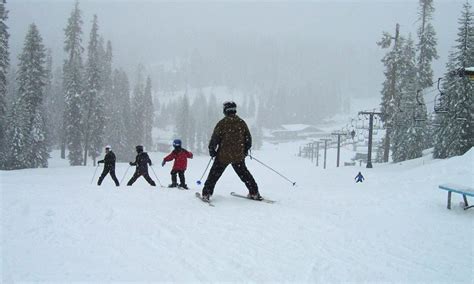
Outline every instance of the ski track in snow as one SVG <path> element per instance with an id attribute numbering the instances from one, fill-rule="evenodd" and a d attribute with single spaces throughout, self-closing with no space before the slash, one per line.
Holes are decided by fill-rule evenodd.
<path id="1" fill-rule="evenodd" d="M 425 157 L 400 164 L 374 164 L 374 169 L 355 167 L 317 168 L 306 159 L 295 157 L 298 145 L 289 143 L 277 145 L 266 144 L 263 150 L 254 152 L 255 156 L 297 182 L 296 188 L 256 162 L 247 159 L 247 164 L 259 185 L 261 195 L 277 201 L 274 205 L 230 197 L 231 190 L 245 195 L 246 189 L 230 166 L 217 184 L 213 198 L 214 208 L 196 200 L 193 193 L 203 187 L 195 185 L 188 191 L 150 186 L 141 178 L 131 187 L 123 186 L 116 188 L 108 176 L 100 188 L 90 182 L 94 167 L 67 167 L 60 159 L 53 159 L 51 168 L 0 172 L 2 215 L 2 279 L 4 283 L 27 281 L 74 282 L 162 281 L 167 282 L 306 282 L 310 283 L 347 282 L 403 282 L 474 283 L 473 209 L 465 211 L 459 207 L 460 195 L 453 194 L 452 210 L 446 210 L 446 192 L 436 188 L 441 183 L 451 182 L 473 186 L 473 149 L 464 156 L 445 160 L 435 160 Z M 186 175 L 189 185 L 197 180 L 208 161 L 208 157 L 197 157 L 190 161 Z M 168 183 L 170 167 L 154 167 L 162 184 Z M 125 172 L 127 164 L 117 164 L 117 175 L 119 180 Z M 361 170 L 367 180 L 356 185 L 354 177 Z M 159 161 L 164 153 L 150 153 L 153 161 Z M 332 164 L 335 154 L 331 149 L 328 153 L 328 164 Z M 343 149 L 343 159 L 350 156 L 350 152 Z"/>

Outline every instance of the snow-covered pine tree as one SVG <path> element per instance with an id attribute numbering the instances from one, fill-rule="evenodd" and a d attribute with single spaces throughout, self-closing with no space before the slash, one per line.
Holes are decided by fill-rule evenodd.
<path id="1" fill-rule="evenodd" d="M 68 24 L 65 30 L 65 50 L 67 54 L 67 58 L 64 64 L 63 71 L 63 78 L 65 97 L 65 109 L 63 122 L 64 122 L 65 135 L 63 141 L 69 150 L 68 157 L 71 166 L 81 165 L 83 161 L 83 152 L 82 141 L 83 139 L 81 122 L 83 117 L 83 111 L 82 107 L 84 90 L 82 55 L 83 51 L 82 42 L 82 24 L 81 11 L 77 0 L 68 20 Z"/>
<path id="2" fill-rule="evenodd" d="M 64 123 L 63 122 L 65 105 L 64 90 L 62 67 L 56 67 L 52 76 L 52 88 L 51 93 L 49 97 L 49 105 L 47 108 L 49 121 L 47 124 L 50 130 L 48 133 L 51 145 L 56 145 L 61 146 L 62 137 L 65 135 L 65 131 L 63 128 Z"/>
<path id="3" fill-rule="evenodd" d="M 47 50 L 45 70 L 46 70 L 46 79 L 44 91 L 44 116 L 47 134 L 49 138 L 49 143 L 51 143 L 49 147 L 53 146 L 54 141 L 52 137 L 55 130 L 53 129 L 52 116 L 50 110 L 52 111 L 51 103 L 53 98 L 53 60 L 51 48 Z"/>
<path id="4" fill-rule="evenodd" d="M 31 136 L 29 135 L 30 125 L 28 125 L 28 109 L 27 104 L 23 102 L 24 97 L 21 97 L 13 102 L 11 111 L 8 118 L 8 127 L 6 130 L 6 137 L 8 138 L 8 142 L 5 153 L 6 158 L 5 161 L 4 168 L 9 170 L 28 168 L 32 166 L 31 161 L 29 161 L 29 156 L 30 152 L 25 149 L 32 146 Z"/>
<path id="5" fill-rule="evenodd" d="M 31 24 L 27 33 L 23 50 L 19 57 L 17 80 L 19 88 L 18 93 L 18 98 L 15 102 L 10 119 L 9 128 L 8 132 L 10 144 L 8 148 L 8 168 L 13 169 L 37 167 L 42 167 L 47 166 L 47 160 L 49 157 L 49 153 L 46 140 L 46 132 L 43 115 L 44 88 L 46 83 L 46 71 L 45 67 L 46 53 L 45 49 L 42 43 L 42 39 L 35 24 Z"/>
<path id="6" fill-rule="evenodd" d="M 183 147 L 187 147 L 191 149 L 190 147 L 192 139 L 191 138 L 192 133 L 191 132 L 191 126 L 190 105 L 188 95 L 184 94 L 180 101 L 175 113 L 175 123 L 176 121 L 175 137 L 182 140 Z"/>
<path id="7" fill-rule="evenodd" d="M 467 67 L 474 66 L 474 16 L 469 0 L 464 5 L 459 22 L 459 27 L 456 41 L 456 45 L 451 53 L 447 66 L 448 71 L 443 86 L 445 93 L 442 101 L 446 103 L 447 113 L 438 115 L 437 120 L 440 124 L 438 131 L 436 133 L 436 140 L 434 154 L 435 158 L 444 158 L 463 154 L 469 150 L 474 144 L 473 122 L 474 118 L 474 101 L 473 97 L 474 89 L 474 84 L 466 77 L 460 77 L 455 74 Z"/>
<path id="8" fill-rule="evenodd" d="M 106 116 L 106 121 L 104 122 L 106 126 L 104 133 L 105 144 L 110 144 L 111 134 L 109 130 L 115 122 L 111 119 L 114 103 L 112 90 L 113 88 L 113 71 L 112 62 L 113 58 L 112 45 L 108 40 L 106 45 L 105 50 L 101 50 L 101 56 L 100 56 L 102 60 L 101 65 L 103 66 L 102 71 L 102 75 L 103 95 L 105 104 L 104 109 Z M 102 43 L 102 37 L 101 40 Z M 102 46 L 102 44 L 99 45 Z"/>
<path id="9" fill-rule="evenodd" d="M 145 136 L 144 121 L 145 120 L 144 115 L 144 99 L 143 70 L 143 66 L 139 64 L 137 71 L 137 80 L 133 90 L 132 107 L 132 120 L 133 124 L 132 133 L 132 140 L 134 145 L 143 145 Z"/>
<path id="10" fill-rule="evenodd" d="M 431 65 L 433 60 L 438 59 L 436 47 L 437 44 L 436 33 L 431 22 L 434 11 L 433 0 L 419 0 L 419 5 L 418 20 L 420 21 L 420 25 L 417 30 L 418 40 L 416 48 L 417 48 L 417 83 L 419 89 L 424 89 L 433 86 L 433 71 Z"/>
<path id="11" fill-rule="evenodd" d="M 420 0 L 418 18 L 420 25 L 417 32 L 418 37 L 417 50 L 417 84 L 416 88 L 422 90 L 431 87 L 433 84 L 433 71 L 431 66 L 433 61 L 434 60 L 439 58 L 436 48 L 437 42 L 435 30 L 431 22 L 434 11 L 433 0 Z M 426 124 L 419 125 L 424 127 L 418 129 L 423 131 L 424 138 L 423 143 L 425 148 L 432 147 L 432 138 L 431 128 Z M 426 107 L 424 106 L 426 114 L 427 112 Z M 420 112 L 421 110 L 421 104 L 420 106 Z"/>
<path id="12" fill-rule="evenodd" d="M 448 158 L 448 145 L 449 137 L 447 137 L 449 131 L 448 126 L 450 123 L 450 116 L 448 116 L 448 112 L 439 112 L 435 114 L 434 125 L 434 143 L 433 158 Z M 454 53 L 450 53 L 446 65 L 446 70 L 448 70 L 444 77 L 445 78 L 442 82 L 442 89 L 444 90 L 451 91 L 450 88 L 448 79 L 452 76 L 449 75 L 450 70 L 455 70 L 455 66 Z M 447 109 L 448 101 L 448 95 L 446 91 L 440 94 L 439 101 L 439 107 Z"/>
<path id="13" fill-rule="evenodd" d="M 207 118 L 207 126 L 205 134 L 205 150 L 207 153 L 208 149 L 208 144 L 210 140 L 214 127 L 217 123 L 222 117 L 223 106 L 222 105 L 223 102 L 219 103 L 217 101 L 215 94 L 211 93 L 207 105 L 206 120 Z M 240 106 L 237 106 L 237 112 L 239 107 Z"/>
<path id="14" fill-rule="evenodd" d="M 197 153 L 207 153 L 207 149 L 208 143 L 206 135 L 208 128 L 212 127 L 207 120 L 207 100 L 202 91 L 200 91 L 194 101 L 191 107 L 194 117 L 195 125 L 194 129 L 195 137 L 195 144 L 194 151 Z"/>
<path id="15" fill-rule="evenodd" d="M 102 64 L 103 60 L 100 56 L 99 38 L 98 31 L 98 20 L 96 15 L 94 15 L 88 48 L 88 57 L 86 65 L 86 83 L 84 93 L 84 115 L 83 119 L 84 150 L 84 165 L 87 165 L 87 156 L 89 155 L 93 160 L 95 166 L 95 160 L 100 154 L 103 147 L 103 138 L 105 126 L 104 124 L 105 118 L 104 105 L 104 101 L 102 89 Z"/>
<path id="16" fill-rule="evenodd" d="M 143 116 L 144 132 L 144 144 L 147 149 L 152 149 L 153 145 L 152 133 L 154 118 L 154 110 L 152 92 L 152 84 L 151 79 L 148 75 L 146 82 L 144 91 L 143 104 L 143 110 L 144 118 Z"/>
<path id="17" fill-rule="evenodd" d="M 134 130 L 134 125 L 131 123 L 132 117 L 130 106 L 130 87 L 127 75 L 123 70 L 115 70 L 113 77 L 113 87 L 112 91 L 113 99 L 113 107 L 111 115 L 111 120 L 115 122 L 111 126 L 111 134 L 109 144 L 111 144 L 116 154 L 118 161 L 130 161 L 133 159 L 134 149 L 134 142 L 131 136 Z"/>
<path id="18" fill-rule="evenodd" d="M 376 43 L 382 48 L 385 49 L 390 47 L 393 40 L 393 48 L 383 57 L 382 61 L 385 67 L 384 75 L 386 79 L 383 83 L 383 87 L 381 92 L 382 96 L 381 109 L 381 118 L 386 128 L 384 151 L 384 162 L 387 162 L 389 157 L 391 132 L 395 122 L 394 120 L 396 112 L 400 111 L 399 107 L 400 103 L 400 90 L 398 87 L 400 79 L 400 72 L 399 63 L 401 56 L 401 46 L 400 42 L 404 39 L 399 36 L 399 24 L 397 24 L 394 38 L 389 33 L 384 32 L 381 41 Z"/>
<path id="19" fill-rule="evenodd" d="M 7 72 L 9 68 L 9 49 L 8 38 L 9 40 L 8 26 L 6 25 L 6 21 L 8 17 L 8 12 L 6 9 L 4 1 L 1 1 L 0 4 L 0 158 L 0 169 L 4 169 L 4 157 L 6 157 L 6 153 L 3 152 L 6 150 L 6 141 L 5 137 L 6 133 L 7 105 Z"/>
<path id="20" fill-rule="evenodd" d="M 410 37 L 407 41 L 401 38 L 402 52 L 398 65 L 400 73 L 400 111 L 395 112 L 393 119 L 394 123 L 392 129 L 391 135 L 392 145 L 392 157 L 394 162 L 399 162 L 404 160 L 417 158 L 422 156 L 422 152 L 424 148 L 424 131 L 426 128 L 426 108 L 422 97 L 416 90 L 417 83 L 416 78 L 417 69 L 415 60 L 416 54 L 413 41 Z"/>

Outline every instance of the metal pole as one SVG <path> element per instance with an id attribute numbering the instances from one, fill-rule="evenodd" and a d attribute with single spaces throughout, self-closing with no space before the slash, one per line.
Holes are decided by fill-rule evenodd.
<path id="1" fill-rule="evenodd" d="M 99 165 L 98 163 L 95 169 L 94 174 L 91 180 L 91 184 L 92 184 L 97 172 L 98 167 L 99 169 Z"/>
<path id="2" fill-rule="evenodd" d="M 371 159 L 372 153 L 372 137 L 373 125 L 373 121 L 374 113 L 371 113 L 369 117 L 369 133 L 368 144 L 368 148 L 367 163 L 366 168 L 373 168 Z"/>
<path id="3" fill-rule="evenodd" d="M 329 140 L 325 140 L 324 143 L 325 144 L 324 147 L 324 169 L 326 169 L 326 165 L 327 149 L 327 141 Z"/>
<path id="4" fill-rule="evenodd" d="M 320 141 L 318 141 L 319 142 L 316 142 L 317 148 L 316 163 L 317 168 L 319 165 L 319 147 Z"/>
<path id="5" fill-rule="evenodd" d="M 340 140 L 341 134 L 336 135 L 338 136 L 338 140 L 337 144 L 338 142 L 337 149 L 337 167 L 339 167 L 340 157 Z"/>
<path id="6" fill-rule="evenodd" d="M 366 168 L 371 168 L 373 167 L 371 159 L 372 159 L 372 150 L 373 130 L 373 123 L 374 115 L 379 115 L 380 117 L 381 113 L 379 112 L 359 112 L 359 114 L 368 115 L 369 115 L 369 131 L 368 144 L 367 163 Z M 389 131 L 387 128 L 387 132 Z"/>

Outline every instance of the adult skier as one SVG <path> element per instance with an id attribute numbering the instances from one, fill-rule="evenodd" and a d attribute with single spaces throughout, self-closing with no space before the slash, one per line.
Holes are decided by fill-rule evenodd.
<path id="1" fill-rule="evenodd" d="M 214 161 L 204 185 L 202 192 L 202 198 L 207 201 L 213 194 L 215 185 L 228 165 L 231 164 L 234 170 L 243 183 L 244 181 L 249 193 L 246 197 L 257 200 L 262 200 L 262 197 L 260 196 L 257 184 L 245 164 L 245 159 L 252 145 L 252 140 L 250 132 L 246 123 L 240 117 L 236 115 L 236 103 L 232 101 L 223 103 L 223 112 L 225 117 L 216 124 L 208 148 L 211 157 L 215 157 Z"/>
<path id="2" fill-rule="evenodd" d="M 180 139 L 174 139 L 173 144 L 174 150 L 168 155 L 164 158 L 162 162 L 162 167 L 169 161 L 175 160 L 171 172 L 171 177 L 172 183 L 167 187 L 173 188 L 178 186 L 177 181 L 177 175 L 179 175 L 180 182 L 179 187 L 186 189 L 188 188 L 185 182 L 185 176 L 184 174 L 187 168 L 187 158 L 193 159 L 193 154 L 182 147 L 182 143 Z"/>
<path id="3" fill-rule="evenodd" d="M 144 152 L 143 147 L 142 145 L 138 145 L 137 147 L 136 145 L 136 150 L 137 154 L 135 162 L 129 162 L 130 166 L 136 166 L 136 170 L 134 174 L 130 180 L 128 181 L 127 186 L 131 186 L 140 176 L 143 176 L 148 183 L 153 186 L 157 186 L 156 185 L 155 181 L 152 180 L 148 173 L 148 165 L 152 166 L 152 162 L 151 160 L 146 152 Z"/>
<path id="4" fill-rule="evenodd" d="M 356 183 L 361 182 L 363 182 L 364 178 L 362 174 L 361 173 L 360 171 L 355 178 L 356 179 Z"/>
<path id="5" fill-rule="evenodd" d="M 98 181 L 98 186 L 100 186 L 103 180 L 108 173 L 110 173 L 110 175 L 114 182 L 117 187 L 119 186 L 119 182 L 115 174 L 115 171 L 116 157 L 112 150 L 110 145 L 106 145 L 108 146 L 105 146 L 105 152 L 106 154 L 103 160 L 100 160 L 96 163 L 101 164 L 99 163 L 104 163 L 104 168 L 102 173 Z"/>

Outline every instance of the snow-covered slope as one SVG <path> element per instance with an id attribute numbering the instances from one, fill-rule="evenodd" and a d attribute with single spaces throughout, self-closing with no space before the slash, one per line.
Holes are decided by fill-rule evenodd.
<path id="1" fill-rule="evenodd" d="M 373 169 L 354 167 L 334 168 L 334 150 L 327 153 L 331 160 L 327 171 L 295 156 L 298 144 L 265 145 L 262 150 L 253 152 L 256 157 L 297 182 L 296 188 L 256 162 L 248 159 L 247 163 L 259 185 L 262 195 L 278 201 L 274 205 L 235 198 L 228 194 L 232 191 L 246 193 L 245 187 L 229 167 L 217 185 L 213 199 L 216 207 L 210 207 L 195 198 L 194 192 L 201 189 L 196 184 L 208 161 L 208 157 L 197 157 L 190 161 L 186 177 L 193 190 L 185 191 L 150 187 L 141 179 L 133 186 L 116 188 L 108 176 L 101 187 L 90 184 L 95 167 L 69 167 L 58 158 L 51 159 L 52 168 L 0 172 L 2 223 L 1 261 L 3 283 L 27 281 L 55 281 L 59 283 L 78 281 L 97 282 L 134 281 L 203 282 L 218 281 L 247 282 L 379 282 L 472 283 L 474 262 L 474 209 L 463 211 L 458 204 L 463 199 L 458 194 L 453 195 L 453 210 L 446 210 L 446 192 L 436 188 L 439 183 L 450 182 L 474 186 L 473 149 L 464 156 L 445 160 L 436 160 L 426 157 L 399 164 L 375 165 Z M 168 185 L 170 165 L 163 168 L 157 166 L 165 153 L 151 153 L 160 182 Z M 364 183 L 354 184 L 354 176 L 361 170 L 366 179 Z M 129 165 L 119 163 L 117 173 L 120 180 Z M 123 184 L 132 174 L 130 169 Z"/>

